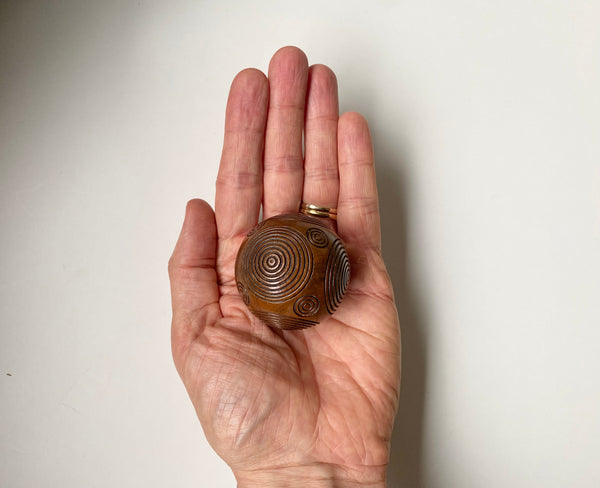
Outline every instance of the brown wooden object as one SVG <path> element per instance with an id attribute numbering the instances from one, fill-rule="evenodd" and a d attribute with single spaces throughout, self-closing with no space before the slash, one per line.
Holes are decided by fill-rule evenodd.
<path id="1" fill-rule="evenodd" d="M 236 261 L 235 270 L 238 292 L 251 312 L 271 327 L 282 329 L 299 329 L 314 326 L 334 312 L 341 302 L 346 292 L 350 277 L 350 265 L 347 253 L 341 240 L 321 219 L 300 214 L 274 216 L 262 222 L 250 232 L 240 247 Z"/>

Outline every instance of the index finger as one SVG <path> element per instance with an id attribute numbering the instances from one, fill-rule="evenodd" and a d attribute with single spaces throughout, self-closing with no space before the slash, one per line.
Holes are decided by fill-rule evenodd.
<path id="1" fill-rule="evenodd" d="M 233 277 L 233 264 L 241 236 L 245 236 L 249 230 L 257 224 L 262 197 L 262 187 L 263 171 L 262 164 L 266 119 L 269 94 L 267 77 L 257 69 L 246 69 L 238 74 L 232 83 L 227 103 L 223 149 L 216 185 L 215 210 L 219 246 L 218 255 L 218 268 L 221 274 L 220 279 L 221 283 L 230 281 Z"/>

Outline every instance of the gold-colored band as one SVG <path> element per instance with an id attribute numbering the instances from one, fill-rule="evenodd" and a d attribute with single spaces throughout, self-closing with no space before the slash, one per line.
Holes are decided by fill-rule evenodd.
<path id="1" fill-rule="evenodd" d="M 324 218 L 329 218 L 333 220 L 337 220 L 337 209 L 333 208 L 324 207 L 320 207 L 315 205 L 302 202 L 300 208 L 300 212 L 304 214 Z"/>

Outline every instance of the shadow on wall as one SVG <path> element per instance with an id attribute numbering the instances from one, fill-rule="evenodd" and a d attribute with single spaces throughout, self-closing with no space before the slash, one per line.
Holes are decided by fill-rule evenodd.
<path id="1" fill-rule="evenodd" d="M 401 327 L 402 345 L 402 378 L 399 408 L 392 437 L 392 446 L 390 462 L 388 469 L 388 488 L 419 488 L 422 484 L 421 468 L 422 457 L 423 417 L 425 405 L 424 397 L 427 365 L 425 334 L 426 327 L 425 314 L 415 290 L 411 263 L 407 261 L 407 239 L 410 231 L 407 210 L 408 181 L 403 175 L 404 162 L 396 144 L 389 140 L 379 140 L 376 146 L 376 161 L 382 230 L 383 252 L 385 261 L 393 283 Z"/>

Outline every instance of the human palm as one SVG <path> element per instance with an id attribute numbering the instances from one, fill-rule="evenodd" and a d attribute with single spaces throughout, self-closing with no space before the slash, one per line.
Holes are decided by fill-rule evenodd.
<path id="1" fill-rule="evenodd" d="M 371 141 L 365 120 L 353 112 L 338 117 L 337 86 L 334 74 L 324 65 L 309 66 L 302 51 L 290 47 L 279 50 L 271 60 L 268 79 L 259 70 L 243 70 L 233 81 L 227 106 L 223 152 L 217 182 L 215 213 L 202 199 L 189 201 L 183 228 L 169 265 L 173 308 L 172 343 L 174 360 L 211 445 L 231 467 L 241 486 L 267 486 L 302 480 L 300 486 L 383 485 L 399 387 L 399 329 L 392 289 L 381 255 L 378 206 Z M 234 275 L 235 256 L 244 237 L 258 222 L 261 205 L 264 217 L 297 212 L 301 201 L 338 209 L 337 232 L 347 245 L 352 275 L 346 297 L 334 315 L 317 326 L 303 331 L 280 331 L 269 328 L 249 312 L 238 293 Z"/>

